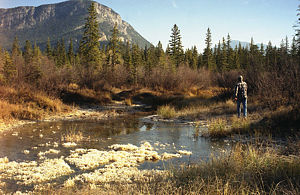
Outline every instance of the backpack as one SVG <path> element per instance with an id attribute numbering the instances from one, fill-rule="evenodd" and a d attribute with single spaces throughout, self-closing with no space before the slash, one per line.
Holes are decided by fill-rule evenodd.
<path id="1" fill-rule="evenodd" d="M 236 87 L 236 97 L 239 99 L 243 99 L 247 98 L 247 84 L 244 82 L 239 82 Z"/>

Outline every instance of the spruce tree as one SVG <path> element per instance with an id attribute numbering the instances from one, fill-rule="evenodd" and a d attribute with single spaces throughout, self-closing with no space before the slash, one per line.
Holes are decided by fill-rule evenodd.
<path id="1" fill-rule="evenodd" d="M 12 60 L 11 56 L 10 56 L 9 52 L 5 51 L 4 54 L 4 58 L 3 73 L 5 80 L 7 83 L 11 83 L 11 81 L 15 78 L 17 70 L 16 71 L 16 67 Z"/>
<path id="2" fill-rule="evenodd" d="M 164 69 L 166 65 L 165 54 L 164 49 L 163 51 L 162 43 L 159 41 L 155 49 L 156 50 L 155 52 L 157 60 L 157 64 L 160 68 Z"/>
<path id="3" fill-rule="evenodd" d="M 199 70 L 201 68 L 204 67 L 203 56 L 201 53 L 200 53 L 197 60 L 197 66 Z"/>
<path id="4" fill-rule="evenodd" d="M 221 65 L 222 67 L 221 60 L 221 45 L 220 40 L 219 40 L 215 54 L 216 58 L 215 56 L 216 62 L 216 66 L 218 71 L 220 72 L 222 69 Z"/>
<path id="5" fill-rule="evenodd" d="M 16 77 L 18 81 L 19 79 L 17 78 L 20 78 L 23 72 L 24 66 L 23 68 L 24 64 L 24 59 L 22 55 L 22 52 L 20 48 L 19 42 L 17 37 L 15 37 L 12 47 L 12 52 L 11 54 L 12 62 L 16 68 Z"/>
<path id="6" fill-rule="evenodd" d="M 131 47 L 129 41 L 126 42 L 125 51 L 123 55 L 124 65 L 127 70 L 130 71 L 132 66 L 132 62 Z"/>
<path id="7" fill-rule="evenodd" d="M 26 40 L 24 50 L 23 57 L 24 55 L 25 65 L 27 65 L 31 62 L 33 57 L 33 53 L 32 46 L 29 40 Z"/>
<path id="8" fill-rule="evenodd" d="M 12 56 L 19 56 L 23 53 L 22 52 L 20 48 L 19 42 L 17 36 L 16 36 L 13 43 L 12 48 Z"/>
<path id="9" fill-rule="evenodd" d="M 300 5 L 298 5 L 298 10 L 297 8 L 298 14 L 297 13 L 298 19 L 296 27 L 296 39 L 298 47 L 298 51 L 300 55 Z"/>
<path id="10" fill-rule="evenodd" d="M 68 65 L 68 59 L 66 50 L 65 43 L 64 39 L 62 37 L 59 50 L 60 56 L 62 62 L 62 66 L 66 65 L 67 63 Z"/>
<path id="11" fill-rule="evenodd" d="M 33 49 L 33 56 L 32 63 L 30 65 L 28 70 L 27 71 L 26 77 L 27 81 L 28 81 L 33 84 L 37 85 L 39 84 L 38 79 L 42 76 L 41 67 L 40 69 L 41 61 L 41 52 L 35 41 Z"/>
<path id="12" fill-rule="evenodd" d="M 291 56 L 293 59 L 294 60 L 298 57 L 297 54 L 297 46 L 296 37 L 294 36 L 292 40 L 291 49 L 291 53 L 290 51 L 291 55 Z"/>
<path id="13" fill-rule="evenodd" d="M 74 66 L 75 64 L 75 56 L 74 52 L 73 43 L 72 39 L 70 38 L 69 46 L 67 56 L 68 56 L 68 60 L 71 66 Z"/>
<path id="14" fill-rule="evenodd" d="M 139 45 L 134 44 L 132 47 L 132 65 L 131 69 L 132 81 L 134 85 L 137 85 L 138 81 L 138 67 L 141 63 L 142 59 L 139 47 L 137 46 Z"/>
<path id="15" fill-rule="evenodd" d="M 36 42 L 34 42 L 33 53 L 33 57 L 35 58 L 39 58 L 41 55 L 41 51 L 39 47 L 37 46 Z"/>
<path id="16" fill-rule="evenodd" d="M 56 47 L 53 52 L 54 54 L 56 65 L 58 67 L 62 67 L 68 63 L 68 61 L 65 45 L 63 37 L 59 42 L 58 40 Z"/>
<path id="17" fill-rule="evenodd" d="M 151 73 L 153 68 L 157 65 L 159 60 L 158 59 L 156 55 L 156 50 L 154 46 L 152 44 L 146 51 L 146 60 L 145 58 L 146 65 L 145 63 L 146 76 L 150 76 Z"/>
<path id="18" fill-rule="evenodd" d="M 196 46 L 193 46 L 191 50 L 192 50 L 192 61 L 190 65 L 192 69 L 197 69 L 198 59 L 198 51 Z"/>
<path id="19" fill-rule="evenodd" d="M 220 60 L 221 58 L 220 65 L 220 70 L 223 71 L 227 71 L 229 70 L 228 57 L 228 47 L 225 41 L 225 39 L 223 36 L 222 42 L 221 55 Z"/>
<path id="20" fill-rule="evenodd" d="M 181 62 L 182 62 L 184 57 L 183 55 L 184 53 L 182 44 L 181 39 L 180 31 L 177 25 L 175 24 L 172 29 L 171 32 L 172 30 L 171 37 L 170 35 L 171 39 L 169 42 L 169 54 L 173 60 L 176 66 L 178 67 Z"/>
<path id="21" fill-rule="evenodd" d="M 53 52 L 51 46 L 50 38 L 48 37 L 47 41 L 46 50 L 46 54 L 48 58 L 51 58 L 53 54 Z"/>
<path id="22" fill-rule="evenodd" d="M 206 47 L 204 50 L 203 57 L 203 62 L 206 68 L 208 68 L 210 70 L 214 70 L 216 69 L 216 65 L 213 57 L 212 48 L 211 50 L 212 46 L 212 43 L 211 32 L 209 28 L 208 27 L 205 41 Z"/>
<path id="23" fill-rule="evenodd" d="M 96 10 L 95 3 L 91 3 L 90 7 L 88 9 L 89 15 L 86 19 L 86 22 L 84 28 L 84 33 L 80 43 L 79 51 L 82 58 L 82 62 L 86 68 L 90 68 L 94 69 L 97 68 L 101 68 L 101 60 L 100 45 L 99 41 L 100 37 L 99 30 L 99 25 L 97 19 L 97 14 Z"/>
<path id="24" fill-rule="evenodd" d="M 227 50 L 227 60 L 228 68 L 230 69 L 234 69 L 236 68 L 234 64 L 234 55 L 233 50 L 231 46 L 231 38 L 229 34 L 227 36 L 227 44 L 226 42 Z"/>
<path id="25" fill-rule="evenodd" d="M 238 47 L 236 46 L 234 50 L 234 63 L 235 69 L 240 69 L 241 68 L 240 61 L 240 53 Z"/>
<path id="26" fill-rule="evenodd" d="M 190 68 L 192 64 L 192 58 L 193 58 L 191 49 L 187 49 L 185 52 L 184 58 L 185 64 L 187 64 Z"/>
<path id="27" fill-rule="evenodd" d="M 119 31 L 117 27 L 118 27 L 117 23 L 116 22 L 112 31 L 112 35 L 109 41 L 108 49 L 109 47 L 108 56 L 108 64 L 113 72 L 116 65 L 120 63 L 120 46 L 119 41 L 120 43 L 119 36 Z"/>

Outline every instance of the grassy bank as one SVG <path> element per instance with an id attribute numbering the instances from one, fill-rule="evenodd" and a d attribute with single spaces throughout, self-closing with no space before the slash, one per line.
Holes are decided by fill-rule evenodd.
<path id="1" fill-rule="evenodd" d="M 71 108 L 63 103 L 62 101 L 56 98 L 52 98 L 45 94 L 41 92 L 37 91 L 31 91 L 30 89 L 26 88 L 17 89 L 15 88 L 0 86 L 0 121 L 5 123 L 9 123 L 15 120 L 36 120 L 41 119 L 47 116 L 58 113 L 66 112 L 71 110 Z"/>
<path id="2" fill-rule="evenodd" d="M 300 136 L 300 108 L 298 104 L 287 106 L 281 106 L 275 109 L 271 109 L 263 104 L 263 102 L 254 101 L 257 97 L 250 97 L 248 101 L 248 118 L 238 118 L 236 115 L 236 103 L 230 99 L 230 91 L 222 88 L 211 88 L 207 90 L 197 90 L 189 95 L 185 94 L 179 98 L 175 98 L 171 100 L 166 104 L 158 107 L 157 114 L 162 118 L 168 119 L 173 118 L 195 121 L 202 120 L 206 120 L 209 125 L 208 130 L 201 135 L 206 137 L 219 138 L 231 136 L 237 134 L 248 134 L 253 135 L 257 134 L 272 135 L 278 137 L 284 137 L 292 135 Z"/>
<path id="3" fill-rule="evenodd" d="M 46 192 L 49 194 L 70 194 L 74 193 L 79 194 L 300 194 L 300 160 L 299 155 L 282 155 L 280 151 L 270 148 L 252 146 L 238 145 L 230 152 L 219 157 L 211 158 L 209 162 L 202 161 L 195 165 L 183 166 L 180 168 L 167 171 L 164 175 L 155 175 L 151 176 L 146 180 L 130 184 L 126 183 L 100 183 L 96 185 L 90 185 L 72 188 L 65 188 L 57 190 L 50 189 Z"/>

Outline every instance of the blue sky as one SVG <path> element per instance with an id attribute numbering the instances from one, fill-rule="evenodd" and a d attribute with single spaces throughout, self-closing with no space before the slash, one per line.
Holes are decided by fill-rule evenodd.
<path id="1" fill-rule="evenodd" d="M 290 41 L 295 32 L 293 27 L 296 23 L 297 19 L 297 8 L 300 3 L 300 0 L 95 0 L 111 8 L 121 15 L 122 19 L 128 22 L 143 36 L 148 40 L 155 45 L 160 40 L 165 48 L 170 38 L 171 30 L 174 24 L 178 25 L 181 32 L 183 45 L 185 49 L 195 45 L 202 50 L 204 46 L 205 35 L 208 27 L 211 28 L 213 43 L 216 43 L 229 33 L 232 39 L 249 42 L 253 36 L 255 43 L 262 43 L 267 44 L 269 40 L 274 44 L 278 45 L 287 35 Z M 43 4 L 62 2 L 64 0 L 0 0 L 0 7 L 7 8 L 25 5 L 35 6 Z"/>

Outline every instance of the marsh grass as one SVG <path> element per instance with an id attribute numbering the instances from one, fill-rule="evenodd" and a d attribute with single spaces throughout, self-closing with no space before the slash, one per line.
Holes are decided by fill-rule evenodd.
<path id="1" fill-rule="evenodd" d="M 252 145 L 243 145 L 237 144 L 232 151 L 217 157 L 213 157 L 208 161 L 201 161 L 197 164 L 187 166 L 183 166 L 169 170 L 164 176 L 158 175 L 152 175 L 147 179 L 142 181 L 138 181 L 134 183 L 109 183 L 94 185 L 92 186 L 88 184 L 85 186 L 69 188 L 64 188 L 57 190 L 49 190 L 48 194 L 140 194 L 300 194 L 300 156 L 284 156 L 279 154 L 275 148 L 269 148 Z"/>
<path id="2" fill-rule="evenodd" d="M 213 137 L 222 137 L 226 136 L 229 132 L 229 128 L 225 119 L 217 118 L 219 119 L 211 119 L 209 122 L 209 124 L 208 129 L 206 133 L 204 133 L 204 136 Z"/>
<path id="3" fill-rule="evenodd" d="M 231 127 L 232 131 L 240 133 L 242 132 L 240 131 L 249 132 L 251 128 L 251 120 L 248 118 L 239 118 L 236 116 L 234 116 L 230 118 Z"/>
<path id="4" fill-rule="evenodd" d="M 79 142 L 83 140 L 84 138 L 83 134 L 82 133 L 82 132 L 77 129 L 77 126 L 72 126 L 66 133 L 62 135 L 61 140 L 61 141 L 70 142 Z"/>
<path id="5" fill-rule="evenodd" d="M 71 131 L 72 132 L 67 132 L 66 134 L 62 136 L 61 140 L 63 141 L 72 142 L 78 142 L 83 140 L 84 138 L 82 132 L 78 131 L 77 132 Z"/>
<path id="6" fill-rule="evenodd" d="M 169 105 L 164 105 L 166 106 L 160 106 L 157 111 L 157 114 L 161 117 L 167 119 L 173 118 L 176 117 L 176 113 L 175 108 Z"/>
<path id="7" fill-rule="evenodd" d="M 202 118 L 213 116 L 227 115 L 231 115 L 236 113 L 236 106 L 232 100 L 220 101 L 216 98 L 220 92 L 209 92 L 213 94 L 208 94 L 207 96 L 201 95 L 189 97 L 185 97 L 177 100 L 172 101 L 170 104 L 171 105 L 176 109 L 177 115 L 179 117 L 190 119 L 192 120 Z"/>

